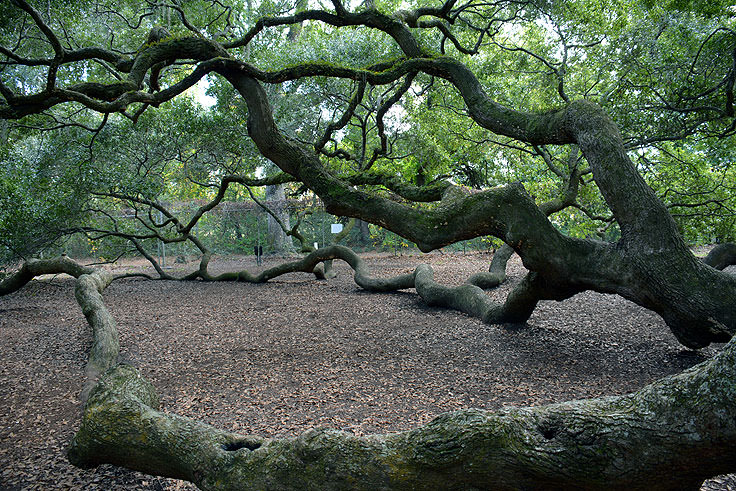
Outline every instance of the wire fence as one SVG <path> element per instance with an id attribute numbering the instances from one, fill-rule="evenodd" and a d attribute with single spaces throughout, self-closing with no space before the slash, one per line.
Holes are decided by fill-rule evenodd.
<path id="1" fill-rule="evenodd" d="M 212 252 L 219 255 L 256 255 L 259 251 L 264 255 L 300 252 L 301 244 L 288 236 L 285 245 L 277 239 L 280 226 L 268 212 L 253 202 L 224 202 L 202 216 L 191 232 Z M 349 219 L 328 214 L 321 204 L 292 200 L 268 202 L 268 207 L 289 228 L 299 223 L 298 230 L 305 239 L 306 243 L 317 248 L 334 243 L 337 231 L 349 224 Z M 340 243 L 360 252 L 390 252 L 396 254 L 414 253 L 418 250 L 415 244 L 384 228 L 358 221 L 342 239 Z M 101 240 L 94 240 L 78 234 L 65 241 L 56 252 L 63 252 L 72 257 L 96 257 L 108 260 L 123 254 L 135 256 L 130 242 L 118 237 L 107 237 Z M 147 239 L 140 242 L 148 254 L 158 257 L 161 262 L 173 261 L 180 256 L 189 257 L 201 253 L 190 241 L 166 242 L 154 239 Z M 497 248 L 501 242 L 486 236 L 473 239 L 459 242 L 443 249 L 450 251 L 484 251 Z M 116 222 L 118 229 L 133 233 L 145 231 L 132 210 L 119 210 L 109 214 Z M 170 209 L 185 224 L 204 202 L 191 201 L 170 205 Z M 109 227 L 110 217 L 93 217 L 92 221 L 106 221 Z M 159 224 L 165 220 L 162 214 L 158 218 Z"/>

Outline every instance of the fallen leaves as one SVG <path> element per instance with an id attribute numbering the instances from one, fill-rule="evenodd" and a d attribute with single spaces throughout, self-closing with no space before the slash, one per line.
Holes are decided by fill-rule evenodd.
<path id="1" fill-rule="evenodd" d="M 319 283 L 306 274 L 290 274 L 264 285 L 128 280 L 114 282 L 105 293 L 106 302 L 119 327 L 123 360 L 139 367 L 159 390 L 165 410 L 197 419 L 234 431 L 269 436 L 293 436 L 311 427 L 331 427 L 362 434 L 403 430 L 427 423 L 442 412 L 467 407 L 496 409 L 506 405 L 527 405 L 626 392 L 705 359 L 712 351 L 686 356 L 660 319 L 628 302 L 609 295 L 583 294 L 561 303 L 544 301 L 525 328 L 490 327 L 459 313 L 427 307 L 413 292 L 373 294 L 358 289 L 347 266 L 337 261 L 338 279 Z M 0 488 L 39 489 L 194 489 L 190 484 L 143 475 L 108 466 L 87 471 L 68 465 L 63 452 L 79 423 L 80 404 L 76 397 L 81 387 L 89 340 L 83 317 L 74 299 L 72 281 L 57 279 L 54 288 L 37 281 L 0 302 Z M 374 257 L 367 258 L 375 275 L 388 276 L 412 271 L 418 262 L 432 261 L 439 282 L 458 285 L 471 273 L 488 269 L 488 254 Z M 232 258 L 212 264 L 222 270 L 255 269 L 250 258 Z M 523 270 L 517 258 L 510 261 L 510 283 L 520 280 Z M 490 295 L 501 298 L 511 286 L 504 285 Z M 721 477 L 713 485 L 733 484 L 729 477 Z"/>

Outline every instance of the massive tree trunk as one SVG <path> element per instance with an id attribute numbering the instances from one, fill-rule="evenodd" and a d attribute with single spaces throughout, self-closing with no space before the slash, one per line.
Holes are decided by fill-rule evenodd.
<path id="1" fill-rule="evenodd" d="M 118 346 L 115 323 L 103 304 L 101 293 L 113 278 L 105 272 L 85 270 L 78 278 L 77 299 L 91 327 L 94 341 L 89 360 L 90 374 L 104 373 L 88 394 L 81 426 L 68 451 L 73 464 L 89 468 L 106 462 L 153 474 L 188 480 L 205 489 L 516 489 L 520 488 L 577 489 L 695 489 L 707 477 L 736 470 L 736 340 L 731 342 L 718 356 L 676 376 L 666 377 L 630 395 L 562 403 L 534 408 L 510 408 L 495 412 L 470 409 L 443 414 L 424 427 L 398 433 L 360 437 L 337 430 L 310 430 L 295 438 L 270 439 L 227 432 L 189 419 L 159 411 L 159 401 L 153 386 L 132 366 L 116 364 Z M 360 259 L 345 252 L 345 257 L 356 268 L 356 280 L 379 289 L 402 287 L 422 272 L 386 280 L 370 279 Z M 64 262 L 48 261 L 42 272 L 82 271 Z"/>

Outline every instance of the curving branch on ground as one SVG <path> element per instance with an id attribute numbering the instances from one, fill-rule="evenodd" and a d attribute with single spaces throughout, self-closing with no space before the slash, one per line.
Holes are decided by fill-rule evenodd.
<path id="1" fill-rule="evenodd" d="M 502 246 L 494 255 L 488 272 L 475 273 L 466 280 L 466 284 L 458 287 L 448 287 L 434 281 L 432 269 L 427 265 L 418 265 L 412 273 L 385 279 L 373 278 L 365 262 L 348 247 L 333 245 L 312 252 L 299 260 L 280 264 L 255 274 L 245 270 L 212 275 L 207 271 L 211 254 L 205 253 L 197 270 L 179 278 L 161 271 L 163 279 L 218 281 L 239 281 L 253 283 L 263 283 L 287 273 L 305 272 L 315 274 L 318 279 L 324 279 L 326 272 L 317 266 L 329 264 L 336 259 L 344 260 L 353 270 L 356 284 L 367 291 L 384 292 L 415 288 L 418 294 L 428 305 L 456 310 L 477 318 L 488 324 L 523 323 L 530 317 L 541 299 L 564 300 L 585 289 L 547 281 L 543 275 L 533 271 L 528 273 L 522 281 L 513 288 L 503 303 L 492 301 L 483 290 L 495 288 L 506 280 L 506 265 L 514 250 L 508 245 Z M 726 262 L 733 257 L 726 253 L 733 250 L 733 245 L 725 244 L 715 250 L 699 264 L 712 267 L 716 257 Z M 688 338 L 688 331 L 682 331 L 677 338 L 686 343 L 695 344 L 697 339 Z M 610 263 L 610 258 L 604 256 L 595 259 Z"/>
<path id="2" fill-rule="evenodd" d="M 263 283 L 284 274 L 299 272 L 313 273 L 320 263 L 336 259 L 341 259 L 351 266 L 354 271 L 355 282 L 362 288 L 374 292 L 385 292 L 406 289 L 414 287 L 414 274 L 408 274 L 386 279 L 378 279 L 370 276 L 370 272 L 365 262 L 349 248 L 337 245 L 332 245 L 314 251 L 299 260 L 280 264 L 256 274 L 251 273 L 245 270 L 234 272 L 229 272 L 214 276 L 210 275 L 205 268 L 197 272 L 198 278 L 207 281 L 239 281 L 253 283 Z M 195 279 L 191 275 L 183 279 Z"/>
<path id="3" fill-rule="evenodd" d="M 431 306 L 453 309 L 479 319 L 488 324 L 523 323 L 528 319 L 541 298 L 563 300 L 581 291 L 576 289 L 562 289 L 548 285 L 539 274 L 531 272 L 510 292 L 503 303 L 494 302 L 483 290 L 495 288 L 505 281 L 507 263 L 514 251 L 511 247 L 504 245 L 494 254 L 488 272 L 475 273 L 469 277 L 465 284 L 457 287 L 445 286 L 435 281 L 432 268 L 425 264 L 418 265 L 413 272 L 389 278 L 379 278 L 373 277 L 365 261 L 349 248 L 337 244 L 315 250 L 298 260 L 279 264 L 255 274 L 245 270 L 227 272 L 216 275 L 209 274 L 208 267 L 211 256 L 208 252 L 204 254 L 198 269 L 179 278 L 160 269 L 160 279 L 189 281 L 198 280 L 212 282 L 223 281 L 264 283 L 285 274 L 302 272 L 313 274 L 319 279 L 325 279 L 325 272 L 319 265 L 328 264 L 337 259 L 344 261 L 354 270 L 354 282 L 364 290 L 374 292 L 388 292 L 414 288 L 422 300 Z M 37 275 L 45 274 L 64 273 L 80 278 L 80 282 L 94 281 L 98 296 L 112 280 L 130 275 L 111 276 L 78 264 L 67 256 L 55 259 L 31 260 L 23 264 L 19 270 L 0 284 L 0 295 L 10 293 L 20 288 Z M 733 258 L 731 254 L 735 249 L 733 244 L 724 244 L 713 249 L 703 261 L 706 265 L 721 269 L 725 268 Z M 92 299 L 91 294 L 87 294 L 87 303 L 93 300 L 99 303 L 102 299 Z M 154 264 L 156 258 L 149 258 Z"/>
<path id="4" fill-rule="evenodd" d="M 494 252 L 488 272 L 475 273 L 469 277 L 466 283 L 476 286 L 485 290 L 494 288 L 503 283 L 506 279 L 506 269 L 508 261 L 514 253 L 514 249 L 504 243 L 499 249 Z"/>
<path id="5" fill-rule="evenodd" d="M 465 489 L 515 489 L 520 487 L 554 489 L 696 489 L 705 478 L 735 470 L 733 456 L 736 451 L 736 341 L 732 341 L 715 357 L 680 374 L 660 380 L 630 395 L 568 402 L 533 408 L 507 408 L 496 412 L 470 409 L 443 414 L 425 426 L 405 432 L 360 437 L 338 430 L 309 430 L 296 438 L 270 439 L 233 433 L 159 410 L 159 399 L 152 385 L 132 366 L 116 363 L 118 347 L 115 323 L 103 304 L 101 293 L 113 278 L 108 272 L 94 271 L 78 277 L 76 296 L 92 330 L 93 344 L 88 364 L 104 374 L 89 392 L 80 429 L 68 449 L 70 462 L 83 468 L 108 463 L 156 475 L 188 480 L 203 489 Z M 359 259 L 355 264 L 356 276 L 367 282 L 365 267 Z M 43 272 L 66 272 L 70 260 L 65 259 L 55 271 L 49 264 Z M 416 273 L 418 283 L 428 271 L 420 269 Z"/>
<path id="6" fill-rule="evenodd" d="M 0 296 L 12 293 L 20 289 L 37 276 L 48 274 L 60 274 L 65 273 L 77 278 L 84 274 L 94 273 L 94 269 L 79 264 L 67 256 L 62 256 L 57 258 L 47 259 L 30 259 L 24 262 L 19 269 L 0 282 Z"/>
<path id="7" fill-rule="evenodd" d="M 703 260 L 704 263 L 718 270 L 723 270 L 728 266 L 736 264 L 736 244 L 732 243 L 724 243 L 718 245 L 712 249 Z"/>
<path id="8" fill-rule="evenodd" d="M 457 288 L 438 285 L 427 265 L 393 279 L 374 279 L 357 256 L 339 247 L 320 249 L 299 260 L 254 275 L 245 271 L 213 275 L 207 271 L 211 254 L 191 232 L 194 222 L 177 223 L 168 215 L 165 224 L 151 223 L 145 238 L 158 238 L 162 227 L 175 227 L 178 241 L 189 240 L 203 253 L 199 268 L 181 279 L 262 282 L 288 272 L 313 270 L 321 262 L 342 258 L 355 270 L 355 283 L 374 292 L 413 287 L 428 303 L 457 309 L 490 322 L 524 322 L 541 299 L 562 299 L 584 290 L 615 293 L 659 313 L 683 345 L 694 348 L 730 339 L 736 331 L 736 277 L 718 270 L 732 261 L 733 252 L 724 245 L 703 261 L 694 257 L 685 244 L 671 215 L 631 162 L 619 127 L 603 108 L 586 99 L 574 100 L 559 91 L 565 104 L 548 110 L 527 112 L 500 104 L 512 94 L 493 93 L 460 58 L 437 52 L 417 29 L 434 29 L 464 54 L 473 54 L 492 31 L 492 21 L 478 32 L 477 47 L 466 49 L 451 29 L 454 23 L 475 27 L 466 17 L 469 9 L 481 17 L 486 3 L 445 1 L 441 7 L 385 13 L 369 2 L 355 13 L 340 0 L 332 0 L 333 10 L 306 10 L 290 15 L 261 19 L 240 38 L 224 43 L 207 38 L 178 11 L 186 28 L 196 36 L 160 33 L 138 48 L 78 46 L 76 37 L 51 23 L 26 0 L 14 0 L 9 7 L 25 27 L 14 48 L 0 47 L 6 61 L 0 82 L 0 119 L 19 119 L 68 104 L 103 114 L 120 113 L 135 120 L 142 112 L 177 97 L 208 74 L 223 76 L 247 106 L 247 131 L 262 156 L 319 196 L 333 214 L 358 218 L 387 228 L 429 251 L 460 240 L 493 234 L 507 244 L 492 270 Z M 117 364 L 117 331 L 101 297 L 112 276 L 60 260 L 28 263 L 0 284 L 0 295 L 17 290 L 38 274 L 66 272 L 78 278 L 77 297 L 95 337 L 87 370 L 85 414 L 68 455 L 80 467 L 106 462 L 191 481 L 203 488 L 449 488 L 692 488 L 713 474 L 736 470 L 736 340 L 712 360 L 629 395 L 496 412 L 469 410 L 448 414 L 415 431 L 359 438 L 343 432 L 312 430 L 295 439 L 270 440 L 224 432 L 193 421 L 160 412 L 154 388 L 134 368 Z M 278 126 L 264 85 L 317 77 L 352 80 L 364 85 L 347 108 L 358 108 L 369 87 L 403 84 L 381 108 L 397 102 L 416 75 L 442 79 L 464 103 L 467 116 L 479 127 L 527 146 L 576 145 L 622 234 L 617 243 L 575 239 L 561 234 L 546 217 L 557 207 L 568 205 L 582 172 L 574 169 L 560 200 L 539 206 L 519 182 L 475 193 L 442 183 L 421 189 L 382 175 L 340 176 L 319 151 L 320 142 L 297 141 Z M 391 39 L 400 56 L 360 67 L 318 61 L 265 69 L 247 60 L 248 44 L 266 28 L 316 21 L 334 30 L 360 28 Z M 482 290 L 503 279 L 501 265 L 513 249 L 530 272 L 501 305 L 489 301 Z M 733 71 L 724 80 L 726 108 L 711 120 L 733 128 Z M 426 207 L 360 189 L 360 185 L 380 185 L 408 200 L 436 202 Z M 103 65 L 111 76 L 89 78 L 89 64 Z M 35 83 L 19 83 L 15 76 L 33 67 Z M 192 68 L 166 80 L 165 66 Z M 223 181 L 212 207 L 227 188 Z M 143 38 L 127 31 L 116 37 Z M 381 109 L 375 121 L 381 134 Z M 388 148 L 382 134 L 380 154 Z"/>
<path id="9" fill-rule="evenodd" d="M 96 270 L 80 275 L 77 279 L 75 294 L 76 299 L 92 331 L 92 341 L 87 365 L 85 371 L 87 379 L 81 395 L 82 400 L 86 400 L 89 392 L 96 383 L 100 375 L 117 365 L 119 350 L 119 341 L 117 329 L 114 319 L 105 306 L 102 297 L 103 290 L 114 280 L 113 275 L 103 270 Z"/>

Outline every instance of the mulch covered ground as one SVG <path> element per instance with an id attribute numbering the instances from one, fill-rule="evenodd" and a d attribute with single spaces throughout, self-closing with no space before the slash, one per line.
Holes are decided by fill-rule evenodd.
<path id="1" fill-rule="evenodd" d="M 459 313 L 427 307 L 414 293 L 374 294 L 363 292 L 353 282 L 350 268 L 338 261 L 336 279 L 322 283 L 305 274 L 289 274 L 263 285 L 220 283 L 153 281 L 129 279 L 114 282 L 104 293 L 107 306 L 117 320 L 124 361 L 138 366 L 161 393 L 164 410 L 195 418 L 229 430 L 266 436 L 292 436 L 315 426 L 338 428 L 359 434 L 404 430 L 426 423 L 442 412 L 469 407 L 496 409 L 506 405 L 537 405 L 578 398 L 627 393 L 663 376 L 679 372 L 716 354 L 719 345 L 698 351 L 683 350 L 658 316 L 616 296 L 586 293 L 564 302 L 543 302 L 525 327 L 509 328 L 489 326 Z M 0 298 L 0 489 L 193 489 L 188 483 L 148 476 L 109 466 L 84 471 L 67 464 L 64 451 L 80 422 L 81 405 L 78 399 L 90 339 L 86 323 L 74 298 L 72 278 L 50 277 L 31 283 L 18 293 Z M 436 281 L 458 285 L 473 272 L 485 270 L 491 258 L 486 254 L 434 254 L 418 256 L 367 256 L 375 275 L 388 276 L 411 271 L 420 262 L 432 263 Z M 251 258 L 222 258 L 212 262 L 213 270 L 258 269 Z M 515 256 L 509 265 L 510 282 L 492 295 L 503 295 L 525 272 Z M 727 476 L 708 482 L 707 489 L 736 489 L 736 480 Z M 131 263 L 116 271 L 140 269 L 142 265 Z M 267 259 L 264 268 L 281 260 Z"/>

